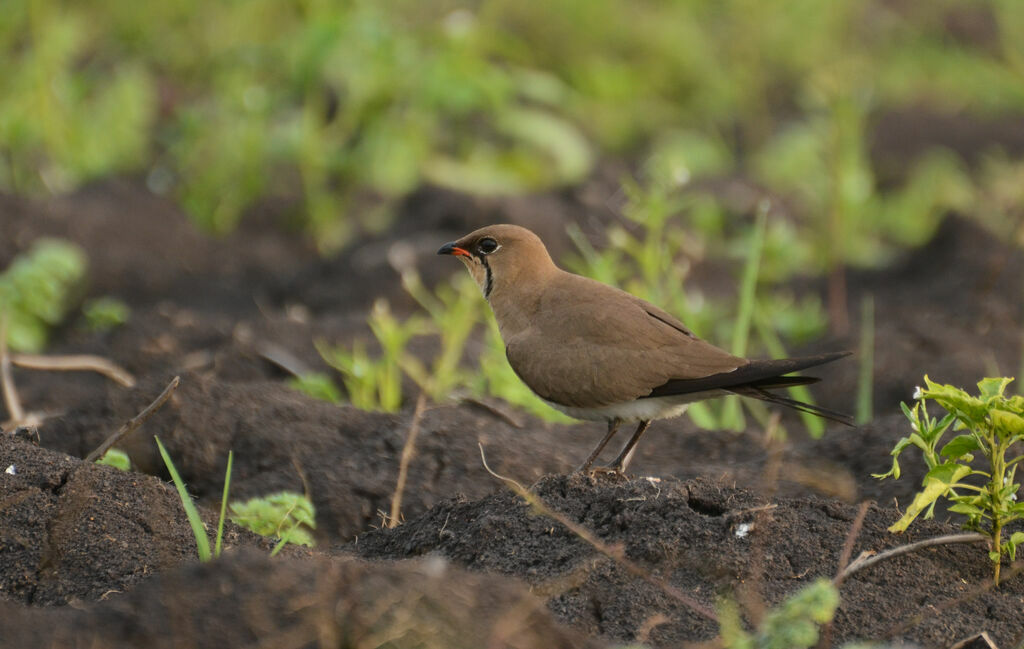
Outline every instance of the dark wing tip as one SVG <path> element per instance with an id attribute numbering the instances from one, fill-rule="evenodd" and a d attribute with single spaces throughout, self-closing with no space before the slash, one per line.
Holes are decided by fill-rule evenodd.
<path id="1" fill-rule="evenodd" d="M 654 388 L 646 397 L 658 397 L 720 389 L 727 390 L 740 387 L 778 388 L 815 382 L 814 377 L 796 377 L 784 376 L 790 373 L 821 365 L 849 356 L 852 352 L 844 351 L 805 357 L 786 359 L 754 360 L 732 371 L 713 374 L 705 377 L 685 379 L 672 379 L 661 385 Z"/>

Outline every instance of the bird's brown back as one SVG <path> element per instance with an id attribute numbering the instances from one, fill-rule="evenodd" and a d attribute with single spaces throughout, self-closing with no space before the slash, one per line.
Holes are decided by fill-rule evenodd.
<path id="1" fill-rule="evenodd" d="M 600 407 L 644 397 L 669 380 L 697 378 L 734 370 L 748 362 L 695 337 L 678 319 L 641 299 L 608 285 L 557 269 L 540 287 L 521 286 L 491 299 L 498 321 L 516 323 L 502 327 L 509 362 L 521 379 L 542 398 L 567 406 L 587 408 Z M 528 305 L 529 313 L 524 312 L 520 305 Z"/>

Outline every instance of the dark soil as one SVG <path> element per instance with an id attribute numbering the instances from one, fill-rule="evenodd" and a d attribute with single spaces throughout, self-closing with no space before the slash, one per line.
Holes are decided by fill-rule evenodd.
<path id="1" fill-rule="evenodd" d="M 593 234 L 610 216 L 600 184 L 545 197 L 484 201 L 428 189 L 411 198 L 394 228 L 325 260 L 298 236 L 283 234 L 271 211 L 254 215 L 231 237 L 210 240 L 193 229 L 181 212 L 129 182 L 112 182 L 64 198 L 40 201 L 0 196 L 0 268 L 42 235 L 67 237 L 85 247 L 91 263 L 89 295 L 121 297 L 134 309 L 128 324 L 108 333 L 91 333 L 74 321 L 54 332 L 50 353 L 97 353 L 127 367 L 139 380 L 130 390 L 91 374 L 14 370 L 25 408 L 48 416 L 38 431 L 44 448 L 6 438 L 0 446 L 0 468 L 17 467 L 0 481 L 0 646 L 137 646 L 167 643 L 168 619 L 186 625 L 184 646 L 314 646 L 355 628 L 353 637 L 376 637 L 379 621 L 407 607 L 412 625 L 466 638 L 466 647 L 497 637 L 496 646 L 584 646 L 579 631 L 597 642 L 643 640 L 663 647 L 714 636 L 716 626 L 654 586 L 645 585 L 547 517 L 533 514 L 481 465 L 480 443 L 493 470 L 536 488 L 543 501 L 609 543 L 622 545 L 631 560 L 708 606 L 722 593 L 737 597 L 751 619 L 816 576 L 832 576 L 859 500 L 874 499 L 854 554 L 954 530 L 943 513 L 901 538 L 884 532 L 915 491 L 924 470 L 908 459 L 903 480 L 878 482 L 869 475 L 889 469 L 889 449 L 908 431 L 897 408 L 927 372 L 933 380 L 970 386 L 984 375 L 1014 375 L 1020 368 L 1024 255 L 964 219 L 949 217 L 929 244 L 882 270 L 849 272 L 850 306 L 870 292 L 876 303 L 875 420 L 859 429 L 830 428 L 822 440 L 803 439 L 796 423 L 786 445 L 768 444 L 756 427 L 741 434 L 698 431 L 684 419 L 655 423 L 630 468 L 643 478 L 623 483 L 552 477 L 575 468 L 604 431 L 600 424 L 551 425 L 501 406 L 495 411 L 470 402 L 430 406 L 424 415 L 402 502 L 403 526 L 376 531 L 390 507 L 412 411 L 381 415 L 319 402 L 285 387 L 281 364 L 325 370 L 313 340 L 348 341 L 367 334 L 364 317 L 373 300 L 386 296 L 398 312 L 410 310 L 393 266 L 414 265 L 428 282 L 458 270 L 434 257 L 438 245 L 485 223 L 508 220 L 529 225 L 565 251 L 564 224 L 571 219 Z M 856 574 L 844 587 L 832 639 L 896 637 L 939 648 L 986 629 L 1006 648 L 1020 642 L 1023 577 L 938 612 L 934 609 L 987 583 L 989 565 L 979 546 L 951 546 L 908 555 Z M 149 474 L 165 477 L 151 435 L 160 434 L 193 493 L 210 508 L 219 500 L 228 449 L 236 453 L 231 496 L 240 499 L 285 489 L 309 492 L 316 506 L 321 556 L 295 550 L 287 560 L 234 551 L 212 566 L 196 566 L 194 542 L 173 489 Z M 183 380 L 174 397 L 122 446 L 142 473 L 125 473 L 76 461 L 149 403 L 176 374 Z M 853 358 L 822 369 L 814 397 L 826 407 L 852 411 L 859 362 Z M 444 555 L 461 567 L 428 579 L 424 565 L 381 563 L 381 559 Z M 794 353 L 858 348 L 857 330 Z M 232 547 L 269 545 L 233 528 Z M 805 279 L 794 288 L 822 293 L 821 282 Z M 525 581 L 536 596 L 525 599 L 515 580 Z M 746 537 L 735 536 L 741 522 L 755 525 Z M 737 512 L 774 503 L 763 514 Z M 921 622 L 896 631 L 917 613 Z M 349 562 L 349 552 L 374 561 Z"/>
<path id="2" fill-rule="evenodd" d="M 82 608 L 34 609 L 0 601 L 0 641 L 4 646 L 49 649 L 135 648 L 139 647 L 213 649 L 228 647 L 265 647 L 279 649 L 318 647 L 436 646 L 454 648 L 560 649 L 598 647 L 602 644 L 555 622 L 537 598 L 511 579 L 465 573 L 438 560 L 396 565 L 366 563 L 342 557 L 269 558 L 266 552 L 232 552 L 213 564 L 181 564 L 144 583 L 129 595 L 117 595 Z"/>
<path id="3" fill-rule="evenodd" d="M 711 480 L 589 478 L 576 474 L 543 478 L 532 490 L 545 506 L 590 531 L 605 544 L 621 547 L 626 558 L 712 609 L 720 595 L 736 597 L 753 617 L 817 577 L 833 578 L 857 508 L 818 498 L 773 499 Z M 428 514 L 395 529 L 368 533 L 348 547 L 366 558 L 400 558 L 439 554 L 469 569 L 521 577 L 547 598 L 549 607 L 556 615 L 591 634 L 631 642 L 657 613 L 668 617 L 650 632 L 649 643 L 660 648 L 717 636 L 717 625 L 659 587 L 628 574 L 616 561 L 603 556 L 576 534 L 534 510 L 515 494 L 505 491 L 480 500 L 452 499 L 432 509 Z M 854 574 L 842 587 L 842 604 L 834 625 L 835 640 L 880 639 L 906 640 L 936 647 L 985 629 L 1002 646 L 1015 647 L 1024 628 L 1024 579 L 1008 583 L 997 593 L 972 591 L 991 577 L 984 546 L 951 545 L 902 556 Z M 895 510 L 872 506 L 855 543 L 853 556 L 864 550 L 880 550 L 936 535 L 956 533 L 954 526 L 924 521 L 910 534 L 895 536 L 885 529 L 899 514 Z M 952 613 L 937 615 L 934 610 L 958 599 Z"/>
<path id="4" fill-rule="evenodd" d="M 0 594 L 9 599 L 34 605 L 56 605 L 107 598 L 111 594 L 128 591 L 144 579 L 197 556 L 196 543 L 174 489 L 155 477 L 82 462 L 75 458 L 41 448 L 8 434 L 0 436 L 0 462 L 6 471 L 0 475 L 0 508 L 4 523 L 0 533 Z M 268 540 L 228 523 L 224 538 L 225 546 L 243 545 L 268 547 Z M 216 520 L 208 516 L 207 523 L 216 526 Z"/>

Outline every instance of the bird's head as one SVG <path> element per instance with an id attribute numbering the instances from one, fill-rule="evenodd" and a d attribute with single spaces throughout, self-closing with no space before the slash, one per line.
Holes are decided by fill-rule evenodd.
<path id="1" fill-rule="evenodd" d="M 486 298 L 520 289 L 529 290 L 531 282 L 539 281 L 556 269 L 542 241 L 533 232 L 516 225 L 498 224 L 479 229 L 455 241 L 447 243 L 439 249 L 437 255 L 454 255 L 464 263 Z"/>

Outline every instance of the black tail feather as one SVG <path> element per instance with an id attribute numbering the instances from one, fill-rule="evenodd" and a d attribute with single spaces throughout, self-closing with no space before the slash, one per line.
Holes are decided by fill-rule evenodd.
<path id="1" fill-rule="evenodd" d="M 778 376 L 751 382 L 747 385 L 751 387 L 759 388 L 763 390 L 784 388 L 798 386 L 813 384 L 819 382 L 820 378 L 816 377 L 800 376 Z"/>
<path id="2" fill-rule="evenodd" d="M 755 360 L 732 371 L 694 379 L 671 379 L 662 385 L 653 389 L 646 397 L 658 397 L 716 390 L 732 390 L 744 387 L 771 389 L 811 383 L 816 380 L 809 377 L 800 377 L 784 376 L 790 373 L 831 362 L 850 355 L 850 352 L 837 352 L 808 357 L 787 359 Z"/>
<path id="3" fill-rule="evenodd" d="M 767 391 L 761 387 L 755 386 L 745 386 L 730 391 L 737 394 L 788 407 L 798 411 L 815 415 L 825 419 L 853 427 L 855 425 L 853 419 L 850 415 L 805 402 L 800 401 Z"/>

